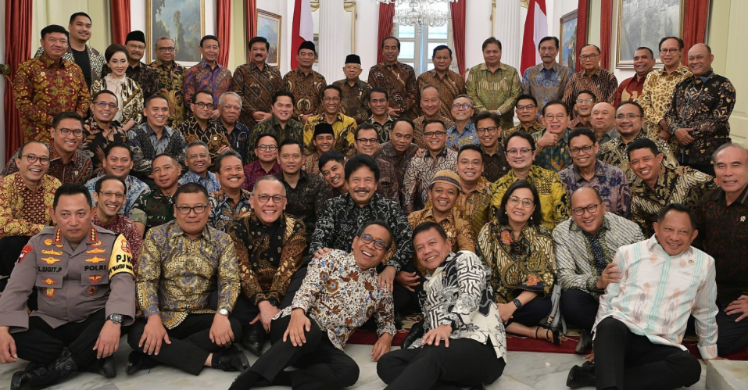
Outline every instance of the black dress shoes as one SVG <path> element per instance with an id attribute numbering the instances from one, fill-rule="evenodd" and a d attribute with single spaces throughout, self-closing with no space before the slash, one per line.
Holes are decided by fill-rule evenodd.
<path id="1" fill-rule="evenodd" d="M 262 355 L 263 349 L 263 344 L 265 340 L 267 335 L 260 321 L 259 321 L 252 325 L 248 328 L 244 328 L 243 330 L 241 343 L 243 347 L 253 354 L 259 357 Z"/>
<path id="2" fill-rule="evenodd" d="M 113 356 L 109 356 L 109 357 L 98 359 L 96 365 L 97 372 L 104 376 L 106 378 L 114 378 L 117 374 Z"/>
<path id="3" fill-rule="evenodd" d="M 401 349 L 407 349 L 411 345 L 418 339 L 422 337 L 425 333 L 423 328 L 424 320 L 413 324 L 407 336 L 403 340 L 401 344 Z"/>
<path id="4" fill-rule="evenodd" d="M 575 352 L 578 354 L 585 354 L 588 350 L 592 348 L 593 342 L 593 336 L 591 332 L 584 330 L 580 337 L 578 342 L 575 348 Z"/>
<path id="5" fill-rule="evenodd" d="M 573 366 L 570 371 L 567 379 L 566 384 L 569 388 L 576 389 L 583 387 L 590 386 L 595 386 L 596 384 L 594 366 L 595 365 L 589 362 L 585 362 L 582 366 Z"/>
<path id="6" fill-rule="evenodd" d="M 128 357 L 128 364 L 126 370 L 126 374 L 130 375 L 142 369 L 150 369 L 156 366 L 158 363 L 149 356 L 139 351 L 132 351 Z"/>
<path id="7" fill-rule="evenodd" d="M 213 354 L 212 360 L 211 364 L 213 368 L 220 369 L 224 371 L 242 371 L 247 369 L 250 365 L 245 355 L 235 344 Z"/>

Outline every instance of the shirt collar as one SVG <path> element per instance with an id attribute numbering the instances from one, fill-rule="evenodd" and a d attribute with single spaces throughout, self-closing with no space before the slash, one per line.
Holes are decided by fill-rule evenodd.
<path id="1" fill-rule="evenodd" d="M 596 234 L 597 234 L 602 231 L 606 231 L 610 229 L 609 217 L 610 213 L 605 211 L 605 215 L 603 217 L 602 225 L 600 229 L 598 230 Z M 581 233 L 585 233 L 580 228 L 575 222 L 572 218 L 572 215 L 570 219 L 571 220 L 569 230 L 572 231 L 580 231 Z M 602 203 L 601 206 L 605 206 Z"/>
<path id="2" fill-rule="evenodd" d="M 680 64 L 675 70 L 673 73 L 680 75 L 686 74 L 687 73 L 691 73 L 691 72 L 688 67 L 682 64 Z M 662 67 L 662 69 L 656 70 L 662 75 L 667 75 L 666 69 Z"/>
<path id="3" fill-rule="evenodd" d="M 725 207 L 731 206 L 726 204 L 726 195 L 724 191 L 719 187 L 715 192 L 712 197 L 713 200 L 721 203 Z M 740 204 L 747 205 L 747 189 L 748 191 L 747 184 L 745 188 L 741 194 L 732 204 L 733 205 L 738 203 Z"/>
<path id="4" fill-rule="evenodd" d="M 156 135 L 155 131 L 151 128 L 147 122 L 144 122 L 142 126 L 144 126 L 144 129 L 149 136 L 152 135 L 156 136 Z M 171 138 L 173 131 L 170 127 L 165 125 L 163 129 L 163 135 L 167 136 L 167 138 Z"/>
<path id="5" fill-rule="evenodd" d="M 696 83 L 699 79 L 701 83 L 705 83 L 709 81 L 714 75 L 714 73 L 712 69 L 710 71 L 705 74 L 701 76 L 697 76 L 693 75 L 693 82 Z"/>
<path id="6" fill-rule="evenodd" d="M 444 157 L 448 156 L 447 155 L 448 148 L 447 145 L 445 145 L 435 158 Z M 427 150 L 424 156 L 425 159 L 430 158 L 432 158 L 432 156 L 430 152 L 428 151 Z"/>
<path id="7" fill-rule="evenodd" d="M 176 238 L 183 235 L 188 238 L 183 231 L 176 220 L 174 220 L 167 223 L 172 225 L 168 227 L 168 235 L 170 239 Z M 201 237 L 206 239 L 209 242 L 211 242 L 211 238 L 209 232 L 209 228 L 207 224 L 201 233 Z"/>
<path id="8" fill-rule="evenodd" d="M 691 246 L 686 250 L 674 256 L 670 255 L 666 252 L 658 241 L 655 233 L 647 240 L 647 246 L 652 253 L 657 253 L 661 252 L 667 259 L 671 258 L 680 257 L 686 255 L 690 256 L 693 252 L 693 247 Z"/>
<path id="9" fill-rule="evenodd" d="M 496 71 L 506 71 L 508 66 L 505 64 L 501 62 L 500 62 Z M 490 72 L 486 64 L 486 62 L 482 62 L 480 65 L 480 70 L 484 70 L 488 72 Z"/>
<path id="10" fill-rule="evenodd" d="M 44 66 L 48 68 L 52 67 L 56 64 L 55 61 L 48 57 L 46 53 L 42 51 L 41 57 L 40 55 L 39 59 L 43 64 Z M 65 59 L 61 57 L 59 64 L 60 67 L 64 67 L 67 65 Z"/>

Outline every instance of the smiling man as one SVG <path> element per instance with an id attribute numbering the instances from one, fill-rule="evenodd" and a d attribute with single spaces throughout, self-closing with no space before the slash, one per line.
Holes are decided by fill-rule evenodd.
<path id="1" fill-rule="evenodd" d="M 91 221 L 95 225 L 99 226 L 107 230 L 123 235 L 127 241 L 132 255 L 134 269 L 137 269 L 138 257 L 142 244 L 142 233 L 137 227 L 135 223 L 127 217 L 120 214 L 127 198 L 128 189 L 125 181 L 117 176 L 108 174 L 96 180 L 93 195 L 93 199 L 96 203 Z"/>
<path id="2" fill-rule="evenodd" d="M 102 163 L 104 152 L 108 145 L 114 143 L 127 143 L 127 136 L 120 123 L 113 119 L 119 110 L 118 105 L 118 99 L 113 92 L 105 89 L 98 92 L 92 96 L 92 101 L 90 105 L 91 115 L 84 123 L 82 142 L 79 148 L 84 151 L 88 155 L 92 162 L 92 166 L 95 172 L 99 172 L 102 168 Z"/>
<path id="3" fill-rule="evenodd" d="M 174 39 L 167 37 L 161 37 L 156 42 L 154 53 L 156 60 L 150 64 L 150 67 L 155 70 L 159 78 L 159 93 L 168 99 L 169 103 L 169 114 L 168 125 L 176 127 L 184 120 L 185 112 L 184 103 L 185 101 L 182 90 L 185 68 L 175 61 L 177 53 L 177 48 Z"/>
<path id="4" fill-rule="evenodd" d="M 216 171 L 221 187 L 217 190 L 209 194 L 210 211 L 209 224 L 218 230 L 225 231 L 228 224 L 235 219 L 252 209 L 251 199 L 251 193 L 243 188 L 245 180 L 242 161 L 238 153 L 234 151 L 227 151 L 222 153 L 217 157 L 216 164 Z"/>
<path id="5" fill-rule="evenodd" d="M 233 75 L 233 91 L 239 94 L 242 100 L 242 112 L 239 121 L 251 129 L 258 123 L 272 117 L 271 111 L 273 103 L 272 98 L 275 93 L 284 89 L 284 83 L 278 68 L 268 65 L 267 61 L 270 44 L 265 37 L 255 36 L 248 43 L 248 53 L 252 62 L 238 66 Z"/>
<path id="6" fill-rule="evenodd" d="M 278 143 L 276 137 L 271 134 L 266 133 L 259 135 L 255 142 L 255 153 L 257 160 L 244 166 L 245 181 L 242 188 L 249 191 L 253 188 L 256 181 L 263 176 L 271 175 L 275 175 L 280 172 L 280 166 L 278 162 Z"/>
<path id="7" fill-rule="evenodd" d="M 418 85 L 421 92 L 425 86 L 430 85 L 436 86 L 440 90 L 439 105 L 439 112 L 442 117 L 451 117 L 451 106 L 456 97 L 466 93 L 464 77 L 450 69 L 453 60 L 452 51 L 447 45 L 438 45 L 433 49 L 432 58 L 434 69 L 422 73 L 417 79 Z"/>
<path id="8" fill-rule="evenodd" d="M 656 61 L 654 58 L 653 51 L 647 47 L 640 47 L 635 50 L 633 61 L 633 65 L 636 73 L 635 76 L 625 79 L 617 89 L 614 103 L 614 107 L 618 107 L 622 101 L 638 101 L 641 96 L 645 80 L 648 74 L 652 72 Z"/>
<path id="9" fill-rule="evenodd" d="M 218 132 L 224 134 L 229 142 L 230 146 L 242 156 L 243 162 L 247 163 L 247 149 L 250 132 L 249 128 L 244 124 L 238 121 L 242 108 L 242 100 L 238 93 L 229 91 L 222 94 L 218 100 L 218 104 L 219 118 L 215 120 Z"/>
<path id="10" fill-rule="evenodd" d="M 600 67 L 601 53 L 600 49 L 596 46 L 591 44 L 586 44 L 580 48 L 578 59 L 582 65 L 582 70 L 572 75 L 568 81 L 563 95 L 562 100 L 567 107 L 572 109 L 576 102 L 580 91 L 588 90 L 592 92 L 596 101 L 603 102 L 614 103 L 615 95 L 618 85 L 616 77 L 608 71 Z"/>
<path id="11" fill-rule="evenodd" d="M 212 158 L 219 153 L 232 149 L 225 133 L 220 130 L 216 121 L 211 120 L 214 111 L 214 97 L 209 90 L 204 89 L 198 91 L 192 95 L 190 102 L 190 108 L 193 116 L 189 118 L 176 127 L 176 131 L 180 132 L 188 143 L 196 141 L 200 141 L 206 145 L 208 152 Z"/>
<path id="12" fill-rule="evenodd" d="M 344 163 L 346 162 L 343 154 L 337 151 L 333 150 L 323 154 L 318 162 L 318 165 L 321 175 L 330 188 L 329 199 L 343 194 L 348 193 L 348 185 L 344 177 L 345 173 Z"/>
<path id="13" fill-rule="evenodd" d="M 146 99 L 159 91 L 159 82 L 158 75 L 155 70 L 141 61 L 145 53 L 146 45 L 145 34 L 141 31 L 135 30 L 128 33 L 125 40 L 125 46 L 128 52 L 127 56 L 128 66 L 126 73 L 127 77 L 137 82 L 143 92 L 143 98 Z"/>
<path id="14" fill-rule="evenodd" d="M 197 91 L 206 90 L 210 91 L 214 99 L 214 109 L 211 115 L 211 119 L 215 119 L 219 117 L 218 104 L 219 106 L 218 98 L 224 93 L 232 90 L 232 76 L 231 71 L 217 62 L 220 50 L 220 44 L 218 38 L 213 35 L 206 35 L 200 40 L 199 49 L 203 59 L 197 64 L 186 70 L 184 77 L 183 94 L 185 101 L 191 101 L 193 96 Z"/>
<path id="15" fill-rule="evenodd" d="M 341 80 L 336 81 L 332 84 L 342 89 L 342 101 L 343 113 L 348 116 L 353 118 L 358 125 L 365 121 L 369 116 L 368 108 L 366 104 L 367 97 L 371 88 L 369 84 L 358 77 L 362 72 L 360 55 L 350 54 L 346 56 L 345 63 L 343 70 L 346 78 Z"/>
<path id="16" fill-rule="evenodd" d="M 388 107 L 389 101 L 389 93 L 384 87 L 373 87 L 370 91 L 367 97 L 367 103 L 372 115 L 364 123 L 368 123 L 374 126 L 377 131 L 379 142 L 384 143 L 389 140 L 389 134 L 395 122 L 395 118 L 390 115 L 392 109 Z"/>
<path id="17" fill-rule="evenodd" d="M 252 128 L 247 146 L 246 161 L 255 161 L 257 158 L 254 148 L 257 140 L 262 134 L 271 134 L 275 136 L 278 143 L 288 139 L 296 140 L 301 143 L 304 141 L 303 124 L 293 118 L 294 110 L 294 96 L 291 92 L 284 90 L 277 90 L 272 97 L 272 102 L 271 117 L 260 122 Z"/>
<path id="18" fill-rule="evenodd" d="M 104 150 L 104 159 L 102 163 L 104 174 L 113 176 L 124 181 L 127 188 L 122 206 L 119 210 L 119 214 L 124 216 L 130 218 L 135 203 L 141 195 L 151 191 L 148 185 L 130 174 L 133 167 L 133 155 L 132 150 L 128 145 L 122 144 L 111 144 Z M 98 202 L 95 193 L 96 184 L 101 177 L 101 175 L 86 182 L 86 186 L 94 199 L 95 203 Z"/>
<path id="19" fill-rule="evenodd" d="M 332 126 L 328 123 L 318 123 L 314 129 L 312 140 L 308 149 L 312 149 L 310 154 L 305 157 L 304 170 L 312 174 L 320 174 L 319 161 L 323 154 L 334 149 L 335 139 L 335 132 Z"/>
<path id="20" fill-rule="evenodd" d="M 573 107 L 575 115 L 575 119 L 570 122 L 570 128 L 577 128 L 582 127 L 591 128 L 591 116 L 593 107 L 597 102 L 596 97 L 592 91 L 587 90 L 583 90 L 578 93 Z"/>
<path id="21" fill-rule="evenodd" d="M 522 82 L 523 94 L 532 95 L 538 104 L 545 105 L 550 101 L 562 99 L 568 79 L 573 75 L 573 70 L 557 63 L 559 48 L 559 38 L 552 36 L 547 36 L 540 40 L 538 46 L 538 50 L 542 63 L 526 69 L 523 75 Z"/>
<path id="22" fill-rule="evenodd" d="M 522 94 L 518 98 L 515 104 L 516 111 L 516 115 L 520 122 L 518 125 L 510 129 L 502 129 L 505 136 L 517 131 L 523 131 L 532 134 L 536 132 L 544 130 L 545 126 L 537 121 L 537 117 L 539 113 L 538 106 L 538 101 L 532 95 Z"/>
<path id="23" fill-rule="evenodd" d="M 328 85 L 323 89 L 322 104 L 322 113 L 317 115 L 310 116 L 304 126 L 303 131 L 304 137 L 303 142 L 311 153 L 316 146 L 312 144 L 315 133 L 318 124 L 326 123 L 332 126 L 335 142 L 334 147 L 339 151 L 347 155 L 353 148 L 354 138 L 354 133 L 357 128 L 357 124 L 355 120 L 341 112 L 343 93 L 340 87 L 333 85 Z"/>
<path id="24" fill-rule="evenodd" d="M 499 115 L 493 112 L 483 112 L 476 116 L 476 132 L 479 138 L 482 166 L 476 168 L 481 176 L 490 182 L 494 182 L 506 174 L 511 170 L 506 158 L 501 140 L 503 131 L 500 125 L 501 119 Z M 475 176 L 472 181 L 479 180 Z M 464 150 L 463 146 L 460 150 Z"/>
<path id="25" fill-rule="evenodd" d="M 594 133 L 600 145 L 619 136 L 615 127 L 615 121 L 616 109 L 610 104 L 605 102 L 601 102 L 594 105 L 592 111 L 590 125 L 591 123 L 591 129 Z"/>
<path id="26" fill-rule="evenodd" d="M 380 172 L 380 176 L 377 186 L 377 192 L 387 199 L 392 200 L 400 205 L 399 188 L 398 178 L 394 166 L 389 162 L 383 159 L 376 157 L 378 147 L 377 132 L 375 128 L 368 123 L 363 123 L 355 132 L 355 143 L 356 153 L 367 155 L 373 158 L 379 166 Z"/>
<path id="27" fill-rule="evenodd" d="M 313 70 L 313 66 L 317 57 L 317 53 L 314 43 L 310 41 L 305 41 L 300 44 L 297 53 L 298 68 L 290 71 L 284 76 L 283 81 L 286 90 L 292 93 L 296 99 L 294 103 L 294 113 L 301 123 L 306 123 L 309 117 L 316 114 L 320 111 L 323 89 L 328 85 L 323 75 Z"/>
<path id="28" fill-rule="evenodd" d="M 470 223 L 472 238 L 476 239 L 482 227 L 487 223 L 491 197 L 490 188 L 491 183 L 483 174 L 483 169 L 486 158 L 483 149 L 475 145 L 466 145 L 460 149 L 457 156 L 456 171 L 459 178 L 460 190 L 455 206 L 461 217 Z M 505 152 L 498 146 L 497 152 L 505 158 Z M 488 115 L 497 116 L 497 113 L 487 112 L 479 115 Z"/>
<path id="29" fill-rule="evenodd" d="M 453 99 L 446 103 L 447 110 L 447 115 L 443 115 L 443 104 L 440 92 L 440 88 L 432 84 L 428 84 L 420 87 L 420 106 L 422 115 L 414 120 L 414 142 L 421 148 L 426 148 L 423 137 L 425 124 L 427 120 L 437 119 L 445 122 L 447 129 L 455 125 L 452 118 L 451 110 L 452 110 Z"/>
<path id="30" fill-rule="evenodd" d="M 531 135 L 536 143 L 537 150 L 535 160 L 535 164 L 543 168 L 557 172 L 569 166 L 572 162 L 570 154 L 567 148 L 570 132 L 567 107 L 560 101 L 551 101 L 544 106 L 542 112 L 546 129 Z"/>
<path id="31" fill-rule="evenodd" d="M 143 193 L 134 204 L 131 218 L 143 233 L 155 226 L 161 225 L 170 221 L 174 220 L 173 205 L 174 207 L 173 197 L 178 187 L 178 182 L 182 169 L 177 160 L 173 157 L 167 154 L 161 154 L 156 157 L 153 164 L 152 173 L 157 188 L 147 193 Z"/>
<path id="32" fill-rule="evenodd" d="M 200 141 L 192 141 L 187 145 L 186 160 L 188 171 L 179 179 L 178 184 L 183 185 L 189 183 L 197 183 L 203 186 L 209 194 L 219 189 L 220 185 L 216 175 L 211 171 L 213 168 L 211 158 L 206 144 Z"/>
<path id="33" fill-rule="evenodd" d="M 412 120 L 418 116 L 417 103 L 419 95 L 419 89 L 415 72 L 413 67 L 398 61 L 401 45 L 398 38 L 390 36 L 381 40 L 381 46 L 384 62 L 371 66 L 368 77 L 368 84 L 374 88 L 379 87 L 385 89 L 387 94 L 387 115 L 395 117 L 405 116 Z"/>
<path id="34" fill-rule="evenodd" d="M 447 128 L 447 133 L 448 137 L 446 143 L 447 147 L 457 151 L 464 145 L 473 144 L 479 144 L 479 140 L 477 134 L 475 125 L 472 120 L 474 113 L 474 105 L 470 96 L 463 94 L 456 97 L 452 103 L 451 115 L 456 124 Z"/>

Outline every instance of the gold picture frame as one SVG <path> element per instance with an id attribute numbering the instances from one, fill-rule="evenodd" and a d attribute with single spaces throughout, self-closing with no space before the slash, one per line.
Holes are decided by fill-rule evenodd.
<path id="1" fill-rule="evenodd" d="M 268 40 L 270 48 L 268 51 L 267 64 L 274 67 L 279 68 L 280 66 L 281 50 L 282 18 L 281 16 L 261 9 L 257 9 L 256 18 L 256 24 L 257 36 L 265 37 Z"/>
<path id="2" fill-rule="evenodd" d="M 201 39 L 205 34 L 205 0 L 146 0 L 146 59 L 149 63 L 155 60 L 154 50 L 157 39 L 163 36 L 168 36 L 175 40 L 175 46 L 177 51 L 175 55 L 175 61 L 186 66 L 191 66 L 201 61 L 201 56 L 198 48 Z M 196 26 L 200 28 L 198 32 Z"/>
<path id="3" fill-rule="evenodd" d="M 664 0 L 649 2 L 626 0 L 618 0 L 617 16 L 616 69 L 634 69 L 632 58 L 636 49 L 640 47 L 648 47 L 653 51 L 657 64 L 661 64 L 658 52 L 658 43 L 662 37 L 673 36 L 682 38 L 684 21 L 685 0 Z"/>
<path id="4" fill-rule="evenodd" d="M 560 43 L 559 58 L 558 62 L 562 65 L 568 67 L 571 71 L 575 72 L 576 70 L 578 51 L 577 53 L 577 39 L 578 11 L 577 9 L 564 15 L 560 19 Z"/>

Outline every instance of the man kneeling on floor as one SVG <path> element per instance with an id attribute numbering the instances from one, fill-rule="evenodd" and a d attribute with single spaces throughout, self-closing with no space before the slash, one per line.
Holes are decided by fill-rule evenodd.
<path id="1" fill-rule="evenodd" d="M 351 254 L 341 250 L 334 250 L 310 262 L 304 282 L 295 296 L 292 305 L 281 311 L 271 323 L 270 339 L 273 343 L 272 347 L 261 356 L 250 369 L 242 373 L 231 385 L 230 390 L 235 390 L 266 386 L 291 386 L 295 389 L 339 389 L 355 384 L 359 376 L 359 369 L 355 361 L 342 350 L 350 335 L 373 315 L 376 319 L 379 337 L 371 354 L 374 362 L 390 350 L 392 339 L 395 334 L 392 294 L 383 287 L 379 287 L 376 266 L 380 264 L 392 242 L 392 234 L 385 222 L 376 220 L 367 223 L 353 241 Z M 283 371 L 288 366 L 297 367 L 295 371 Z"/>
<path id="2" fill-rule="evenodd" d="M 14 363 L 20 358 L 31 362 L 24 371 L 15 372 L 11 381 L 10 389 L 39 388 L 55 385 L 76 371 L 98 372 L 110 379 L 116 375 L 112 354 L 119 348 L 121 325 L 131 325 L 135 316 L 135 290 L 131 250 L 124 236 L 99 227 L 92 224 L 92 199 L 85 186 L 74 184 L 66 184 L 57 189 L 53 202 L 53 219 L 58 227 L 47 227 L 29 240 L 23 249 L 0 301 L 0 363 Z M 27 314 L 27 300 L 34 287 L 38 290 L 38 309 Z"/>
<path id="3" fill-rule="evenodd" d="M 488 281 L 489 271 L 474 253 L 467 251 L 451 252 L 452 244 L 444 229 L 435 222 L 423 222 L 415 228 L 413 238 L 416 255 L 422 266 L 427 269 L 426 281 L 420 294 L 420 301 L 424 317 L 423 330 L 427 333 L 411 342 L 406 340 L 407 349 L 390 352 L 381 358 L 377 366 L 378 375 L 388 385 L 387 389 L 457 389 L 463 386 L 473 386 L 480 389 L 500 378 L 505 366 L 506 342 L 505 331 Z"/>
<path id="4" fill-rule="evenodd" d="M 205 366 L 231 371 L 240 371 L 248 367 L 247 358 L 233 343 L 241 337 L 241 321 L 229 316 L 240 292 L 240 276 L 236 251 L 230 236 L 207 225 L 209 213 L 208 195 L 205 187 L 196 183 L 188 183 L 179 187 L 174 194 L 174 220 L 149 230 L 141 250 L 136 278 L 137 298 L 144 317 L 135 323 L 129 333 L 128 343 L 134 351 L 130 353 L 127 372 L 131 374 L 142 368 L 150 368 L 156 362 L 169 365 L 197 376 Z M 209 303 L 211 294 L 218 294 L 217 310 L 211 310 Z"/>
<path id="5" fill-rule="evenodd" d="M 716 287 L 714 258 L 690 245 L 698 234 L 696 216 L 681 203 L 667 205 L 660 213 L 653 227 L 656 233 L 649 239 L 619 248 L 612 261 L 621 272 L 621 281 L 609 284 L 600 299 L 600 306 L 595 324 L 594 353 L 597 362 L 571 368 L 567 381 L 568 387 L 596 386 L 597 390 L 658 390 L 692 386 L 700 379 L 701 366 L 681 343 L 687 326 L 689 315 L 694 316 L 696 333 L 699 337 L 698 349 L 704 360 L 717 358 Z"/>

